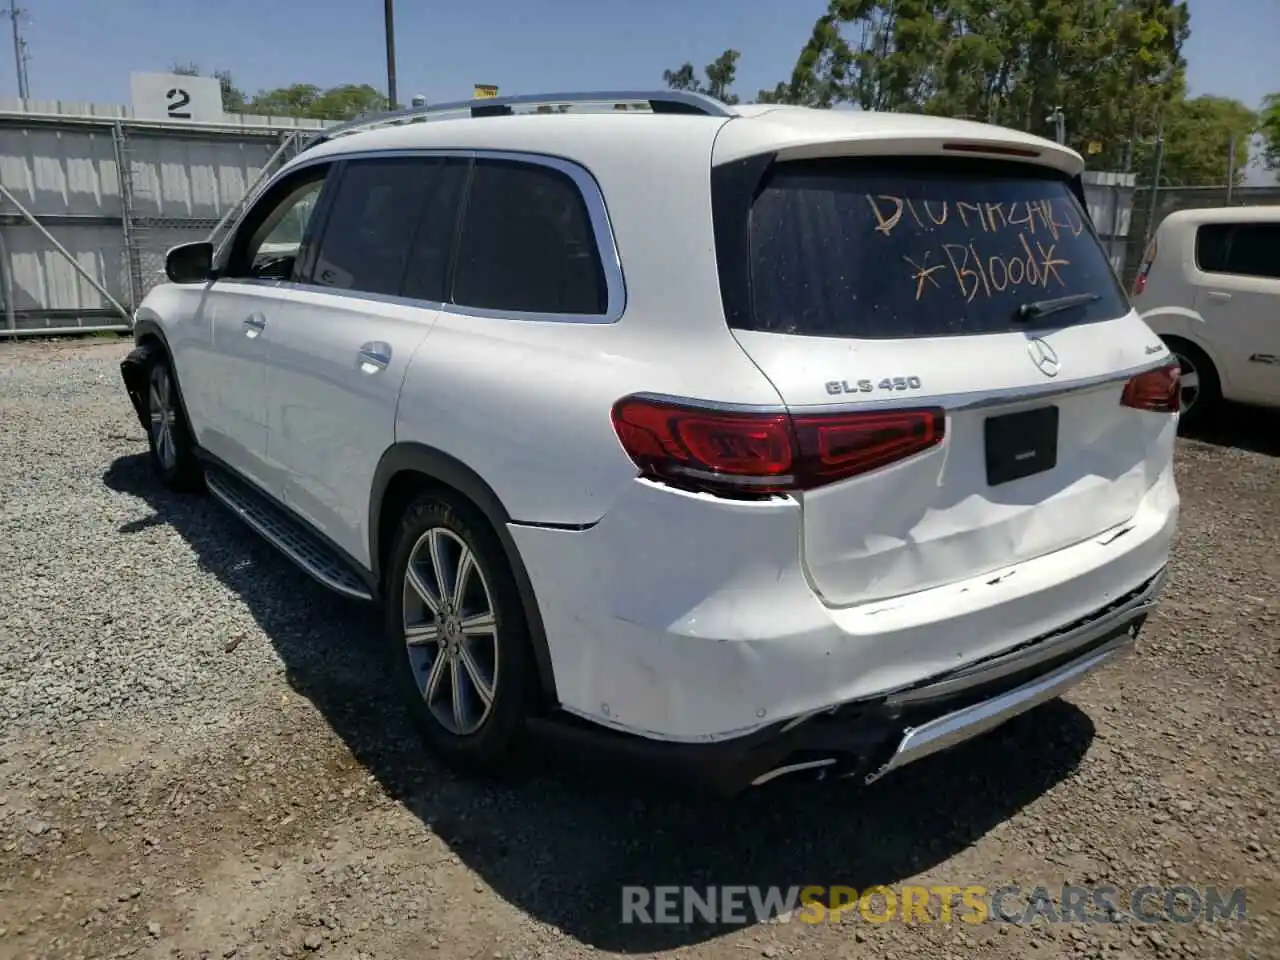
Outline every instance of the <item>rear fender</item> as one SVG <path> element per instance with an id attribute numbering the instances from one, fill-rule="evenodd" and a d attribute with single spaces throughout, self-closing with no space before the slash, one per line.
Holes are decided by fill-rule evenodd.
<path id="1" fill-rule="evenodd" d="M 390 544 L 382 537 L 383 523 L 382 510 L 386 492 L 397 475 L 410 472 L 425 481 L 442 484 L 465 496 L 485 517 L 504 551 L 523 607 L 533 650 L 538 683 L 545 707 L 552 708 L 559 704 L 552 661 L 540 609 L 529 574 L 512 534 L 512 520 L 506 508 L 493 490 L 475 471 L 447 453 L 419 443 L 400 441 L 384 453 L 376 469 L 369 502 L 370 566 L 375 582 L 385 588 L 382 581 L 386 574 L 382 559 Z"/>

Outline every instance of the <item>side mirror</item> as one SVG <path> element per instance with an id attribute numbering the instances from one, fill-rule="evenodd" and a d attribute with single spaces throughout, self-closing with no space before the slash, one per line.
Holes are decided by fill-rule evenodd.
<path id="1" fill-rule="evenodd" d="M 179 245 L 172 248 L 166 254 L 165 268 L 166 276 L 171 282 L 181 284 L 202 283 L 214 278 L 213 263 L 214 247 L 210 241 L 198 241 Z"/>

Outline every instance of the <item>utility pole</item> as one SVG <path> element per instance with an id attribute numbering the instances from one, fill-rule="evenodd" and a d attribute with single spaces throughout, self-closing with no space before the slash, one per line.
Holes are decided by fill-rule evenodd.
<path id="1" fill-rule="evenodd" d="M 1060 144 L 1065 144 L 1065 115 L 1061 107 L 1058 105 L 1045 121 L 1054 123 L 1056 141 Z"/>
<path id="2" fill-rule="evenodd" d="M 398 102 L 396 84 L 396 66 L 394 28 L 394 0 L 384 0 L 384 10 L 388 90 L 388 109 L 394 110 Z"/>
<path id="3" fill-rule="evenodd" d="M 25 101 L 30 98 L 27 70 L 28 55 L 26 42 L 22 35 L 20 18 L 26 12 L 17 6 L 17 0 L 9 0 L 9 8 L 8 15 L 11 20 L 12 26 L 13 41 L 19 98 Z"/>
<path id="4" fill-rule="evenodd" d="M 1154 232 L 1157 203 L 1165 144 L 1163 110 L 1159 123 L 1157 136 L 1153 178 L 1150 189 L 1150 197 L 1144 239 L 1144 248 L 1149 245 L 1152 236 Z"/>
<path id="5" fill-rule="evenodd" d="M 1236 173 L 1236 135 L 1232 133 L 1229 141 L 1228 160 L 1225 206 L 1231 206 L 1232 198 Z"/>

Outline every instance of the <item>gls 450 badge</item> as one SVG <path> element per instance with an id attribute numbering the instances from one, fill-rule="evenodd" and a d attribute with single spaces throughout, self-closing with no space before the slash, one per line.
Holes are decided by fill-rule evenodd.
<path id="1" fill-rule="evenodd" d="M 877 385 L 871 380 L 865 379 L 855 380 L 830 381 L 825 384 L 827 392 L 832 395 L 867 393 L 877 390 L 894 392 L 921 389 L 921 379 L 917 376 L 907 376 L 905 377 L 888 377 L 880 379 Z"/>

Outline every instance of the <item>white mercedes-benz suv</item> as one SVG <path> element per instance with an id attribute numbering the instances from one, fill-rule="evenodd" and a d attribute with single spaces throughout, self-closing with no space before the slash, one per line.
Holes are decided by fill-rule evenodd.
<path id="1" fill-rule="evenodd" d="M 1129 305 L 1087 219 L 1078 153 L 1017 131 L 941 118 L 758 105 L 733 107 L 690 93 L 528 96 L 415 109 L 333 129 L 268 179 L 221 243 L 187 243 L 168 252 L 167 277 L 142 303 L 122 375 L 165 486 L 206 489 L 329 589 L 382 605 L 395 670 L 431 748 L 449 762 L 502 771 L 525 735 L 542 731 L 582 749 L 601 745 L 692 768 L 729 793 L 795 771 L 872 780 L 1046 701 L 1132 645 L 1160 590 L 1180 505 L 1171 468 L 1179 406 L 1177 362 Z"/>

